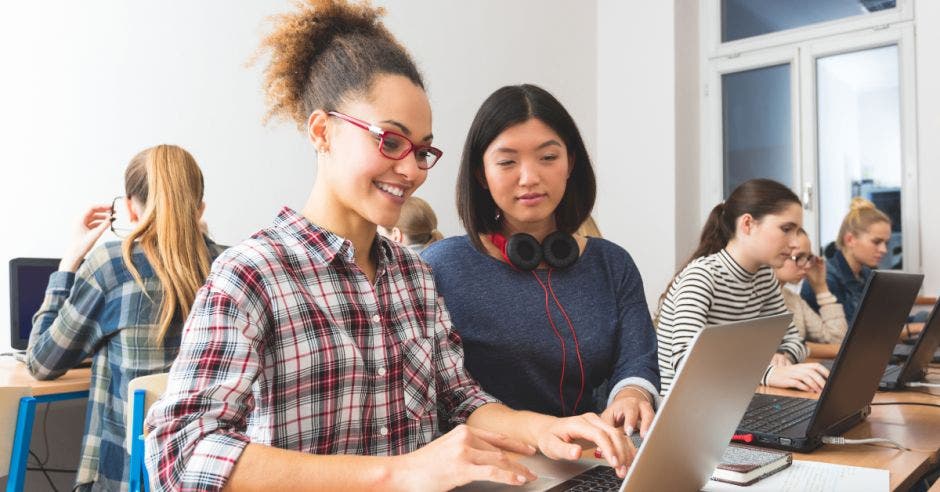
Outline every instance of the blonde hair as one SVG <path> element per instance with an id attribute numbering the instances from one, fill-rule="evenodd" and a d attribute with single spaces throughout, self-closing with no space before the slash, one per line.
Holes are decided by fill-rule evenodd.
<path id="1" fill-rule="evenodd" d="M 174 145 L 159 145 L 140 152 L 131 160 L 125 173 L 125 190 L 128 198 L 135 198 L 144 204 L 144 211 L 136 227 L 123 242 L 122 248 L 124 263 L 138 284 L 143 287 L 143 279 L 131 259 L 135 242 L 139 243 L 162 286 L 163 292 L 156 340 L 162 343 L 177 312 L 185 319 L 199 289 L 207 278 L 210 268 L 210 255 L 199 225 L 204 187 L 203 175 L 195 160 L 186 150 Z"/>
<path id="2" fill-rule="evenodd" d="M 603 237 L 593 217 L 594 216 L 588 216 L 586 220 L 582 224 L 576 232 L 578 234 L 582 236 L 589 237 L 601 238 Z"/>
<path id="3" fill-rule="evenodd" d="M 856 197 L 852 199 L 849 211 L 843 220 L 836 240 L 836 244 L 839 249 L 844 252 L 845 245 L 844 240 L 846 234 L 849 233 L 856 237 L 867 232 L 872 225 L 876 223 L 883 222 L 891 224 L 891 219 L 883 212 L 877 209 L 873 203 L 861 197 Z"/>
<path id="4" fill-rule="evenodd" d="M 415 196 L 411 196 L 403 203 L 401 214 L 398 221 L 394 226 L 402 232 L 405 244 L 417 244 L 425 246 L 444 238 L 443 234 L 437 230 L 437 218 L 431 206 L 424 200 Z"/>

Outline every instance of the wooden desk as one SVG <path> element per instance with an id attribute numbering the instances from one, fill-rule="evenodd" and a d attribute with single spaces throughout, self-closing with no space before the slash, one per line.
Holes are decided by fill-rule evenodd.
<path id="1" fill-rule="evenodd" d="M 2 401 L 0 405 L 13 405 L 18 407 L 16 427 L 9 466 L 9 475 L 7 483 L 7 491 L 22 491 L 25 479 L 27 458 L 31 439 L 36 404 L 78 398 L 87 398 L 90 385 L 91 368 L 73 369 L 56 380 L 46 381 L 39 381 L 32 377 L 23 363 L 9 358 L 1 358 L 0 363 L 0 387 L 27 388 L 30 396 L 23 397 L 18 401 Z M 0 462 L 0 466 L 7 465 Z"/>
<path id="2" fill-rule="evenodd" d="M 0 362 L 0 387 L 29 387 L 33 396 L 74 392 L 79 391 L 87 391 L 90 386 L 91 368 L 74 369 L 57 379 L 49 381 L 38 381 L 29 372 L 24 364 L 9 357 L 1 357 Z"/>
<path id="3" fill-rule="evenodd" d="M 884 469 L 888 470 L 891 490 L 907 490 L 920 478 L 940 462 L 940 408 L 923 406 L 891 405 L 873 405 L 871 416 L 845 433 L 844 437 L 854 439 L 881 437 L 892 439 L 912 450 L 904 451 L 880 445 L 824 445 L 811 453 L 794 453 L 794 459 Z M 877 392 L 873 402 L 916 402 L 940 404 L 940 389 L 925 391 Z M 762 387 L 757 391 L 762 393 L 818 399 L 818 395 L 792 390 Z M 940 376 L 935 371 L 926 379 L 931 382 L 940 382 Z"/>

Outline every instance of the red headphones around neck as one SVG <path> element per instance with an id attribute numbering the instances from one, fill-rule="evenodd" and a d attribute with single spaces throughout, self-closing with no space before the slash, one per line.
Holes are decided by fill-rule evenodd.
<path id="1" fill-rule="evenodd" d="M 532 235 L 524 233 L 513 234 L 508 240 L 500 233 L 492 233 L 489 237 L 491 241 L 500 251 L 504 260 L 517 270 L 530 272 L 542 288 L 545 295 L 544 299 L 546 315 L 552 329 L 559 341 L 562 353 L 562 363 L 559 384 L 559 396 L 563 415 L 567 415 L 563 392 L 563 388 L 566 366 L 566 346 L 564 338 L 556 326 L 550 312 L 549 294 L 565 319 L 573 338 L 580 371 L 580 389 L 571 413 L 575 412 L 582 398 L 585 386 L 585 373 L 577 335 L 572 322 L 553 290 L 551 280 L 552 270 L 567 268 L 576 262 L 580 254 L 580 248 L 573 236 L 560 231 L 548 235 L 540 244 Z M 535 270 L 543 261 L 549 265 L 546 285 L 537 274 Z"/>

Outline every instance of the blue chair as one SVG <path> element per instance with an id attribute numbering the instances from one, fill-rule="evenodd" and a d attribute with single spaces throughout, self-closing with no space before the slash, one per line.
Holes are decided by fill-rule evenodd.
<path id="1" fill-rule="evenodd" d="M 144 492 L 149 490 L 149 478 L 144 463 L 144 431 L 143 427 L 144 419 L 149 408 L 165 391 L 168 374 L 163 373 L 135 378 L 128 383 L 128 392 L 131 396 L 128 402 L 129 411 L 125 412 L 128 417 L 126 423 L 127 427 L 125 445 L 130 454 L 129 461 L 129 488 L 131 492 Z"/>

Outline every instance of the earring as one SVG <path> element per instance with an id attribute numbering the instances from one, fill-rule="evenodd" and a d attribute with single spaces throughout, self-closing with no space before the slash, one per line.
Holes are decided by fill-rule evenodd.
<path id="1" fill-rule="evenodd" d="M 496 222 L 499 222 L 501 220 L 502 216 L 501 210 L 498 208 L 497 207 L 494 218 Z"/>

